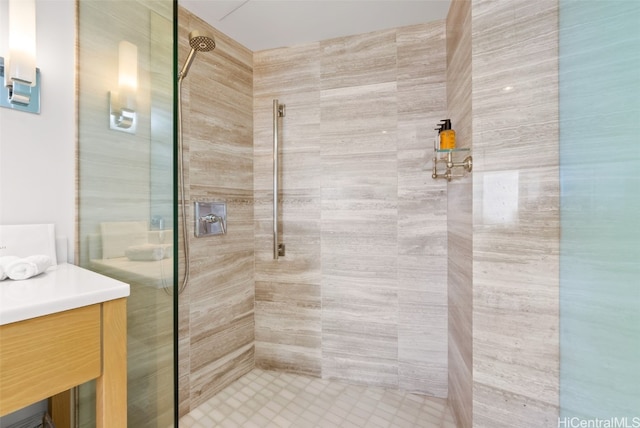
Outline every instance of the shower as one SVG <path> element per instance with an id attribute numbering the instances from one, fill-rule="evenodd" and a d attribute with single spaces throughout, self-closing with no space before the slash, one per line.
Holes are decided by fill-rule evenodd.
<path id="1" fill-rule="evenodd" d="M 192 31 L 189 35 L 189 43 L 191 47 L 191 50 L 178 76 L 178 81 L 179 85 L 186 76 L 195 58 L 196 52 L 208 52 L 214 50 L 216 46 L 214 38 L 206 34 L 202 34 L 198 31 Z"/>
<path id="2" fill-rule="evenodd" d="M 187 235 L 187 228 L 184 175 L 183 154 L 182 108 L 182 81 L 187 75 L 196 55 L 196 52 L 208 52 L 214 50 L 216 45 L 214 38 L 207 34 L 195 30 L 189 33 L 189 42 L 191 49 L 185 62 L 178 75 L 178 143 L 179 167 L 180 193 L 179 198 L 181 206 L 183 247 L 185 262 L 185 273 L 183 281 L 178 291 L 180 293 L 185 289 L 188 283 L 190 267 L 189 256 L 189 241 Z"/>

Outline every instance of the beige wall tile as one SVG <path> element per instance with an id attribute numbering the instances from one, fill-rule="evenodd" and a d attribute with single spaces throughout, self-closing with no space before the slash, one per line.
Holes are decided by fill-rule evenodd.
<path id="1" fill-rule="evenodd" d="M 397 140 L 398 200 L 397 204 L 398 226 L 398 372 L 400 388 L 445 398 L 448 393 L 446 374 L 447 370 L 446 271 L 446 184 L 431 179 L 434 127 L 446 114 L 446 53 L 444 20 L 397 29 L 398 78 L 397 83 L 398 127 Z"/>
<path id="2" fill-rule="evenodd" d="M 356 87 L 364 85 L 396 81 L 396 63 L 397 59 L 396 42 L 396 30 L 389 30 L 322 41 L 320 45 L 322 51 L 321 62 L 321 90 Z"/>
<path id="3" fill-rule="evenodd" d="M 559 392 L 559 315 L 558 311 L 559 270 L 558 85 L 558 1 L 547 0 L 539 2 L 514 1 L 509 3 L 486 1 L 473 1 L 473 148 L 474 154 L 473 195 L 473 427 L 504 427 L 517 425 L 523 427 L 553 426 L 557 425 Z"/>
<path id="4" fill-rule="evenodd" d="M 253 57 L 252 53 L 186 10 L 179 8 L 179 59 L 181 65 L 189 51 L 188 33 L 196 28 L 213 34 L 217 45 L 215 51 L 198 53 L 187 78 L 183 80 L 183 118 L 186 174 L 188 226 L 187 234 L 191 249 L 190 282 L 186 291 L 180 295 L 180 409 L 181 415 L 196 407 L 253 367 L 254 342 L 253 179 Z M 227 235 L 202 238 L 194 238 L 192 213 L 194 201 L 218 201 L 227 203 Z M 184 264 L 180 265 L 179 280 L 184 275 Z"/>
<path id="5" fill-rule="evenodd" d="M 255 68 L 254 73 L 254 153 L 255 167 L 254 182 L 255 208 L 256 350 L 256 365 L 263 368 L 320 376 L 321 366 L 321 318 L 320 209 L 320 123 L 319 88 L 320 78 L 319 43 L 254 53 Z M 273 101 L 275 97 L 286 106 L 286 116 L 281 119 L 280 162 L 281 168 L 279 201 L 280 239 L 286 246 L 286 256 L 274 262 L 272 253 L 273 239 Z"/>
<path id="6" fill-rule="evenodd" d="M 468 176 L 451 182 L 447 185 L 447 197 L 448 285 L 448 367 L 449 401 L 453 415 L 459 427 L 468 428 L 472 427 L 472 312 L 473 308 L 472 235 L 472 179 Z M 453 0 L 447 19 L 447 89 L 448 115 L 456 132 L 456 147 L 470 147 L 474 149 L 472 155 L 476 156 L 475 146 L 472 142 L 472 77 L 471 22 L 472 2 L 465 0 Z"/>
<path id="7" fill-rule="evenodd" d="M 449 280 L 449 401 L 459 427 L 553 426 L 557 421 L 558 377 L 558 181 L 557 90 L 557 1 L 527 2 L 453 1 L 448 18 L 448 106 L 460 146 L 473 148 L 474 166 L 473 178 L 453 182 L 448 186 Z"/>
<path id="8" fill-rule="evenodd" d="M 321 315 L 320 286 L 305 284 L 256 283 L 256 354 L 260 355 L 259 366 L 266 369 L 292 371 L 317 376 L 321 375 L 320 359 L 321 345 L 320 319 Z"/>
<path id="9" fill-rule="evenodd" d="M 430 180 L 431 128 L 445 115 L 445 63 L 444 22 L 440 22 L 320 42 L 296 47 L 255 53 L 254 159 L 255 171 L 257 365 L 394 387 L 446 397 L 446 322 L 442 314 L 446 304 L 446 185 Z M 287 115 L 282 122 L 281 162 L 282 166 L 281 225 L 288 255 L 274 263 L 271 253 L 272 98 L 287 105 Z M 269 300 L 266 295 L 284 296 L 302 286 L 320 293 L 313 297 L 323 316 L 306 308 L 287 308 L 295 302 Z M 309 341 L 308 331 L 321 332 L 321 342 Z M 281 318 L 295 320 L 291 327 L 283 328 Z"/>

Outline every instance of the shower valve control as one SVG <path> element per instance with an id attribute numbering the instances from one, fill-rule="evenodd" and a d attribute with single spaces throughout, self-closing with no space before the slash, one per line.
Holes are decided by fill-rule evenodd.
<path id="1" fill-rule="evenodd" d="M 195 202 L 194 212 L 195 216 L 194 229 L 195 227 L 195 236 L 199 237 L 215 235 L 222 235 L 226 234 L 227 230 L 226 224 L 227 220 L 226 211 L 226 203 L 218 202 Z"/>

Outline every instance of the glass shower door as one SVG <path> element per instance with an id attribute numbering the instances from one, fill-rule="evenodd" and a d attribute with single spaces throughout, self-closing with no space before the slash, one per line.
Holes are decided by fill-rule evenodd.
<path id="1" fill-rule="evenodd" d="M 640 427 L 640 72 L 640 1 L 590 1 L 560 0 L 560 110 L 561 212 L 560 305 L 561 309 L 560 426 L 599 426 Z"/>
<path id="2" fill-rule="evenodd" d="M 145 0 L 113 1 L 79 0 L 78 5 L 78 249 L 79 265 L 130 284 L 130 295 L 127 301 L 128 426 L 137 428 L 173 426 L 175 413 L 174 356 L 174 160 L 173 118 L 174 66 L 174 2 L 170 0 Z M 93 387 L 80 386 L 78 420 L 80 427 L 93 427 L 95 423 Z"/>

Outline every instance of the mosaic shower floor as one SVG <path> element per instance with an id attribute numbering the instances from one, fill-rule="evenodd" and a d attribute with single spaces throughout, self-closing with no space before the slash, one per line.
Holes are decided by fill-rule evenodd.
<path id="1" fill-rule="evenodd" d="M 417 427 L 434 428 L 456 428 L 445 400 L 413 394 L 407 392 L 374 387 L 368 387 L 298 375 L 255 369 L 179 420 L 181 428 L 264 428 L 268 427 L 289 428 L 332 428 L 336 427 L 355 428 Z"/>

